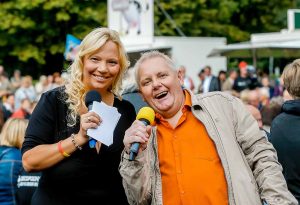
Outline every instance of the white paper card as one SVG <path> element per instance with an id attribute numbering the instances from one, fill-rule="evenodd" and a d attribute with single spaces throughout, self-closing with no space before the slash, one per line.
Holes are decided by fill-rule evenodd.
<path id="1" fill-rule="evenodd" d="M 102 121 L 99 126 L 95 129 L 88 129 L 87 131 L 87 135 L 95 139 L 108 146 L 110 146 L 113 142 L 113 133 L 118 122 L 121 116 L 121 115 L 115 107 L 109 106 L 102 102 L 101 103 L 94 101 L 93 104 L 91 112 L 92 111 L 93 111 L 99 115 L 102 120 Z"/>

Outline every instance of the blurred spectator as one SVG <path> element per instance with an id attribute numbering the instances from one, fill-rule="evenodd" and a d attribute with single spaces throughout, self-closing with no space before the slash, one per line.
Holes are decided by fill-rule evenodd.
<path id="1" fill-rule="evenodd" d="M 5 121 L 11 116 L 14 111 L 14 94 L 10 93 L 6 95 L 4 100 L 3 101 L 3 109 L 4 121 Z"/>
<path id="2" fill-rule="evenodd" d="M 226 80 L 226 71 L 222 70 L 220 70 L 218 76 L 218 77 L 220 88 L 222 88 L 224 83 Z"/>
<path id="3" fill-rule="evenodd" d="M 38 82 L 35 84 L 35 88 L 37 96 L 37 100 L 39 99 L 42 93 L 46 92 L 48 88 L 48 84 L 47 77 L 45 75 L 41 75 Z"/>
<path id="4" fill-rule="evenodd" d="M 192 78 L 190 77 L 186 74 L 186 70 L 185 66 L 181 65 L 178 70 L 180 70 L 178 71 L 182 74 L 183 78 L 183 81 L 184 87 L 192 91 L 193 91 L 195 87 L 194 88 L 194 84 Z"/>
<path id="5" fill-rule="evenodd" d="M 246 107 L 251 114 L 257 122 L 260 129 L 261 130 L 262 130 L 267 138 L 268 140 L 270 135 L 269 131 L 265 130 L 264 128 L 264 124 L 263 124 L 261 112 L 255 107 L 252 105 L 248 105 L 250 104 L 246 105 Z"/>
<path id="6" fill-rule="evenodd" d="M 269 90 L 267 88 L 263 87 L 261 88 L 259 88 L 257 89 L 259 93 L 259 97 L 261 106 L 260 108 L 261 110 L 261 107 L 266 106 L 270 105 L 269 104 L 270 99 Z"/>
<path id="7" fill-rule="evenodd" d="M 139 92 L 137 84 L 135 78 L 135 71 L 134 67 L 129 69 L 128 69 L 123 79 L 122 84 L 122 98 L 130 102 L 134 107 L 137 114 L 138 112 L 142 107 L 147 106 L 147 104 L 142 98 L 142 97 Z"/>
<path id="8" fill-rule="evenodd" d="M 274 86 L 273 88 L 270 84 L 269 78 L 266 74 L 265 76 L 263 76 L 261 80 L 262 88 L 263 89 L 265 89 L 268 93 L 269 98 L 272 98 L 274 94 Z"/>
<path id="9" fill-rule="evenodd" d="M 31 114 L 32 109 L 32 105 L 30 100 L 27 98 L 25 98 L 21 100 L 21 104 L 20 108 L 15 110 L 15 111 L 11 116 L 11 118 L 18 118 L 25 119 L 29 119 Z"/>
<path id="10" fill-rule="evenodd" d="M 283 168 L 283 173 L 287 182 L 288 188 L 293 195 L 297 198 L 298 202 L 300 202 L 300 162 L 299 158 L 300 154 L 300 91 L 300 59 L 298 59 L 289 64 L 286 66 L 282 74 L 285 88 L 286 88 L 292 99 L 284 102 L 282 106 L 282 113 L 277 116 L 273 121 L 271 127 L 271 134 L 270 139 L 274 146 L 277 152 L 279 162 L 280 162 Z"/>
<path id="11" fill-rule="evenodd" d="M 250 77 L 248 75 L 247 67 L 247 63 L 243 61 L 242 60 L 239 64 L 239 76 L 235 79 L 233 87 L 233 90 L 240 92 L 245 89 L 250 89 L 251 85 L 252 82 Z"/>
<path id="12" fill-rule="evenodd" d="M 238 75 L 236 71 L 234 70 L 230 70 L 228 78 L 227 78 L 222 86 L 222 91 L 231 91 L 233 87 L 234 82 Z"/>
<path id="13" fill-rule="evenodd" d="M 21 71 L 19 70 L 14 70 L 13 76 L 10 80 L 11 84 L 12 92 L 15 92 L 21 85 Z"/>
<path id="14" fill-rule="evenodd" d="M 24 140 L 25 132 L 28 122 L 27 120 L 21 119 L 9 119 L 4 125 L 1 133 L 0 142 L 0 200 L 0 204 L 7 205 L 11 205 L 16 204 L 16 194 L 18 174 L 19 174 L 22 168 L 21 154 L 20 149 Z"/>
<path id="15" fill-rule="evenodd" d="M 32 84 L 32 77 L 30 76 L 24 76 L 23 78 L 22 76 L 21 87 L 16 91 L 15 96 L 15 110 L 19 109 L 20 107 L 21 101 L 26 98 L 30 100 L 30 102 L 32 102 L 36 100 L 36 92 Z"/>
<path id="16" fill-rule="evenodd" d="M 205 77 L 204 81 L 202 87 L 203 85 L 203 93 L 205 93 L 215 91 L 220 91 L 220 86 L 218 78 L 216 76 L 212 75 L 211 71 L 211 67 L 210 66 L 206 66 L 204 69 Z"/>
<path id="17" fill-rule="evenodd" d="M 48 85 L 47 90 L 51 90 L 60 86 L 63 84 L 63 81 L 59 72 L 54 72 L 53 75 L 48 75 Z"/>
<path id="18" fill-rule="evenodd" d="M 6 74 L 2 74 L 1 76 L 0 74 L 0 98 L 1 98 L 11 92 L 11 85 Z"/>
<path id="19" fill-rule="evenodd" d="M 203 93 L 203 83 L 205 79 L 205 74 L 204 69 L 201 69 L 199 73 L 198 72 L 198 77 L 200 81 L 197 91 L 198 95 L 200 93 Z"/>
<path id="20" fill-rule="evenodd" d="M 273 97 L 270 101 L 269 105 L 268 106 L 264 106 L 261 108 L 262 120 L 264 125 L 264 129 L 268 131 L 268 132 L 270 131 L 270 127 L 273 120 L 276 116 L 280 114 L 281 110 L 281 107 L 283 103 L 283 97 L 281 96 L 276 96 L 278 97 Z"/>
<path id="21" fill-rule="evenodd" d="M 251 114 L 257 122 L 260 129 L 263 129 L 263 126 L 262 117 L 260 112 L 256 107 L 252 105 L 246 104 L 246 107 Z"/>
<path id="22" fill-rule="evenodd" d="M 255 89 L 256 90 L 250 90 L 248 94 L 248 104 L 252 105 L 260 110 L 262 105 L 261 104 L 260 98 L 260 94 L 259 90 Z"/>
<path id="23" fill-rule="evenodd" d="M 274 93 L 273 95 L 274 97 L 279 96 L 283 96 L 283 92 L 284 90 L 282 77 L 281 77 L 277 79 L 275 79 Z"/>

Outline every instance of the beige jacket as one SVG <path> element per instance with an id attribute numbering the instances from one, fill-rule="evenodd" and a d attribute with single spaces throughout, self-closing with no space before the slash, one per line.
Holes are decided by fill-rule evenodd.
<path id="1" fill-rule="evenodd" d="M 296 200 L 287 189 L 286 183 L 282 174 L 282 167 L 278 162 L 276 152 L 273 147 L 266 139 L 260 131 L 256 122 L 246 109 L 242 102 L 238 99 L 232 96 L 219 92 L 214 92 L 204 95 L 192 95 L 192 111 L 195 117 L 201 121 L 206 128 L 209 135 L 215 144 L 224 169 L 228 188 L 228 197 L 230 205 L 262 205 L 262 201 L 266 201 L 269 205 L 294 205 L 298 204 Z M 119 169 L 123 179 L 123 184 L 128 200 L 130 204 L 141 204 L 162 205 L 162 189 L 156 138 L 156 127 L 153 127 L 148 146 L 142 153 L 138 155 L 135 161 L 128 161 L 128 154 L 123 152 Z"/>

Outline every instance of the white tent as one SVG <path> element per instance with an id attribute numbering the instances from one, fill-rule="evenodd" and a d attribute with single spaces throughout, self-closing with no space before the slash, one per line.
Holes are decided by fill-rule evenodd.
<path id="1" fill-rule="evenodd" d="M 293 33 L 285 32 L 278 33 L 256 34 L 251 34 L 251 41 L 226 45 L 214 48 L 207 57 L 213 57 L 222 56 L 240 58 L 253 58 L 253 63 L 256 68 L 256 62 L 258 57 L 279 58 L 300 58 L 300 31 L 296 32 L 291 32 Z"/>

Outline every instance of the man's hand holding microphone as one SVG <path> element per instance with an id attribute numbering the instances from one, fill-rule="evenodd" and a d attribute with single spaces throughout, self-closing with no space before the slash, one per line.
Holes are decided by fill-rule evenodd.
<path id="1" fill-rule="evenodd" d="M 155 117 L 155 114 L 153 109 L 149 107 L 144 107 L 142 108 L 141 108 L 137 115 L 137 120 L 135 120 L 131 127 L 126 130 L 123 142 L 124 142 L 126 152 L 129 153 L 129 159 L 130 161 L 134 160 L 137 155 L 147 147 L 147 143 L 149 139 L 151 131 L 151 125 L 154 121 Z"/>

